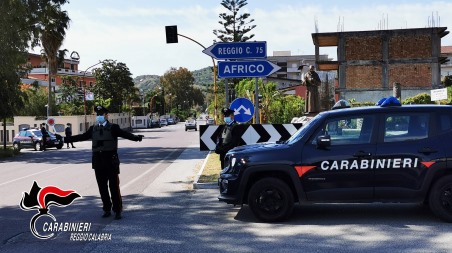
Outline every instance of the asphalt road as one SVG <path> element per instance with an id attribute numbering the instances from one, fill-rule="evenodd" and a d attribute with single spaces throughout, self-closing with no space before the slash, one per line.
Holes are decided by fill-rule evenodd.
<path id="1" fill-rule="evenodd" d="M 138 143 L 125 140 L 120 140 L 121 188 L 124 204 L 124 219 L 101 218 L 101 204 L 93 172 L 90 166 L 90 142 L 75 143 L 76 149 L 49 150 L 45 152 L 25 150 L 20 157 L 0 161 L 0 252 L 297 252 L 452 252 L 452 224 L 442 222 L 432 215 L 428 209 L 416 205 L 400 204 L 329 204 L 297 206 L 291 219 L 284 222 L 268 224 L 259 222 L 252 216 L 248 207 L 234 207 L 217 201 L 218 189 L 192 189 L 192 183 L 207 153 L 199 150 L 199 132 L 191 131 L 185 132 L 183 122 L 179 124 L 158 129 L 148 129 L 139 131 L 146 136 L 143 141 Z M 59 223 L 67 222 L 89 224 L 89 231 L 78 233 L 60 231 L 50 240 L 37 239 L 30 231 L 30 219 L 39 212 L 35 210 L 25 211 L 19 207 L 23 192 L 29 192 L 35 180 L 40 187 L 55 186 L 65 190 L 72 189 L 82 196 L 66 207 L 51 206 L 49 210 Z M 83 234 L 104 235 L 110 240 L 84 240 Z M 51 221 L 47 216 L 41 222 Z"/>

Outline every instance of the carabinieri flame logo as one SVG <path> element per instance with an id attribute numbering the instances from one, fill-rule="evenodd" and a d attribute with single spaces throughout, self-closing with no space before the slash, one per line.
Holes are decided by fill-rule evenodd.
<path id="1" fill-rule="evenodd" d="M 62 206 L 67 206 L 71 204 L 75 199 L 81 197 L 80 195 L 73 190 L 61 190 L 60 188 L 53 186 L 47 186 L 41 189 L 36 182 L 35 180 L 29 193 L 23 192 L 22 199 L 20 203 L 20 208 L 25 211 L 36 210 L 40 211 L 31 219 L 30 224 L 30 229 L 34 236 L 40 239 L 48 239 L 53 237 L 54 233 L 47 235 L 40 235 L 36 229 L 35 224 L 38 219 L 43 216 L 50 217 L 56 223 L 56 218 L 49 212 L 49 208 L 51 205 Z"/>

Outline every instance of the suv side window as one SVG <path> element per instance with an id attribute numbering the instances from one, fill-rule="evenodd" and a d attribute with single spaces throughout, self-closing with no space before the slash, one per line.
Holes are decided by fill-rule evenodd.
<path id="1" fill-rule="evenodd" d="M 338 118 L 328 119 L 322 129 L 313 140 L 313 144 L 315 144 L 317 136 L 324 135 L 329 135 L 331 139 L 331 146 L 340 145 L 348 145 L 370 143 L 374 124 L 375 118 L 374 116 L 343 116 L 345 117 Z"/>
<path id="2" fill-rule="evenodd" d="M 384 138 L 384 142 L 390 142 L 405 141 L 423 139 L 428 137 L 429 123 L 429 114 L 425 113 L 407 113 L 409 114 L 385 115 Z"/>
<path id="3" fill-rule="evenodd" d="M 447 114 L 441 114 L 439 117 L 439 133 L 443 133 L 452 130 L 452 122 L 451 115 Z"/>

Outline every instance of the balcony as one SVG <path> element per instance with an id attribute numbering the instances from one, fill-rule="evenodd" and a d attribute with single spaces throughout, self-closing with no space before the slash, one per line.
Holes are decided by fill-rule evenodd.
<path id="1" fill-rule="evenodd" d="M 91 72 L 86 72 L 86 74 L 85 75 L 85 71 L 81 71 L 68 69 L 59 68 L 57 74 L 60 75 L 73 75 L 80 76 L 93 77 L 93 73 Z M 48 69 L 46 68 L 33 68 L 30 72 L 30 74 L 48 74 Z"/>

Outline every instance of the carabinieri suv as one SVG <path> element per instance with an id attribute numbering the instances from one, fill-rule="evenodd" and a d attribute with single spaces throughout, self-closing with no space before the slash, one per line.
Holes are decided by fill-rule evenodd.
<path id="1" fill-rule="evenodd" d="M 236 205 L 247 204 L 258 219 L 269 222 L 283 220 L 291 215 L 295 203 L 339 203 L 388 202 L 421 203 L 428 204 L 432 212 L 445 221 L 452 223 L 452 106 L 440 105 L 403 105 L 390 103 L 382 106 L 376 106 L 333 110 L 320 113 L 301 128 L 287 141 L 275 143 L 262 143 L 237 147 L 229 152 L 225 158 L 225 165 L 218 180 L 220 192 L 219 200 Z"/>

